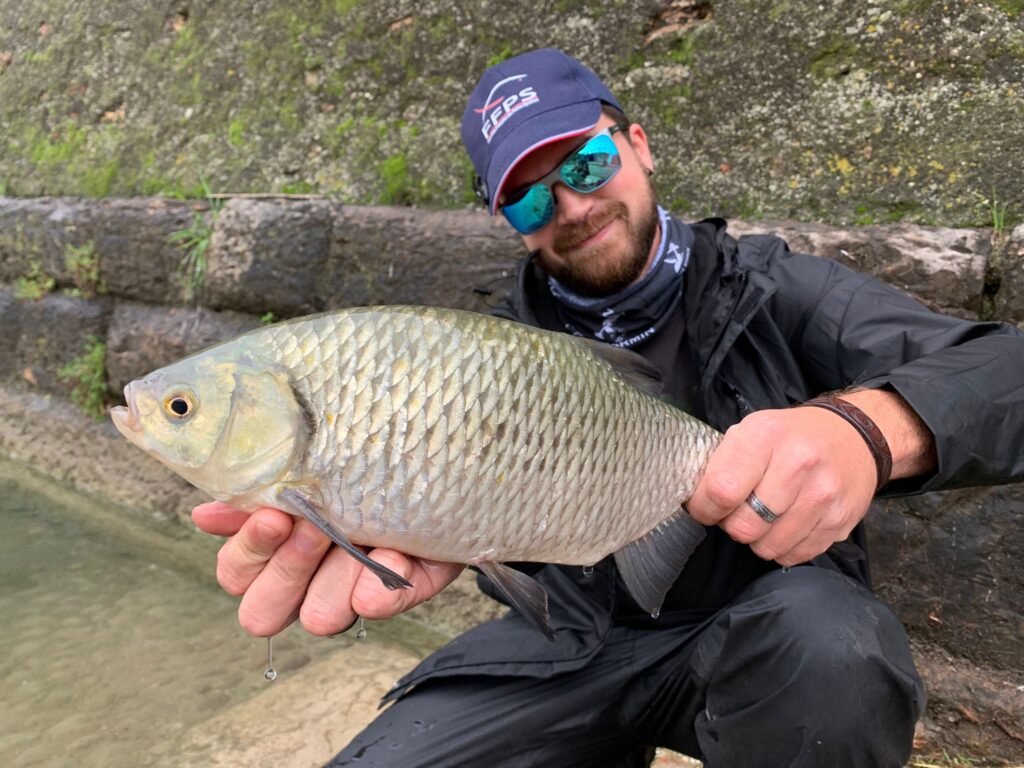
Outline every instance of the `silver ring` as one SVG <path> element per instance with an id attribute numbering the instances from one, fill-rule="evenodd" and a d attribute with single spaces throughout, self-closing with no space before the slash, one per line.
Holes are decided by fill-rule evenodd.
<path id="1" fill-rule="evenodd" d="M 779 516 L 774 513 L 758 498 L 754 492 L 751 492 L 746 501 L 759 517 L 769 524 L 775 522 Z"/>

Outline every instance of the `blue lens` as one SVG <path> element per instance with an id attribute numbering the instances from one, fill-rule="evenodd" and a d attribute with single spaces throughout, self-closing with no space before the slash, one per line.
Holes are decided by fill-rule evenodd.
<path id="1" fill-rule="evenodd" d="M 511 225 L 521 234 L 529 234 L 547 226 L 554 214 L 554 198 L 551 188 L 553 184 L 561 181 L 577 192 L 588 194 L 597 190 L 609 181 L 621 169 L 621 159 L 611 135 L 621 129 L 616 125 L 593 137 L 571 154 L 550 173 L 527 188 L 518 195 L 514 194 L 501 207 L 502 212 Z"/>
<path id="2" fill-rule="evenodd" d="M 599 134 L 585 144 L 581 149 L 562 164 L 560 170 L 561 177 L 568 186 L 581 193 L 590 193 L 601 187 L 615 175 L 622 165 L 617 149 L 610 135 Z"/>
<path id="3" fill-rule="evenodd" d="M 504 205 L 501 210 L 512 226 L 521 234 L 529 234 L 545 226 L 552 219 L 554 212 L 554 200 L 549 187 L 543 184 L 535 184 L 528 189 L 525 194 L 514 203 Z"/>

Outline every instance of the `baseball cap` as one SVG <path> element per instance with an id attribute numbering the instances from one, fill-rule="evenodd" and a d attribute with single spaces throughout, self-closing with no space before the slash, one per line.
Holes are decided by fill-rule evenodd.
<path id="1" fill-rule="evenodd" d="M 530 51 L 504 61 L 486 70 L 469 98 L 462 120 L 461 137 L 476 170 L 475 192 L 487 205 L 491 214 L 495 214 L 504 182 L 517 163 L 536 148 L 555 141 L 585 133 L 599 122 L 602 102 L 622 110 L 617 100 L 591 69 L 559 50 L 548 48 Z"/>

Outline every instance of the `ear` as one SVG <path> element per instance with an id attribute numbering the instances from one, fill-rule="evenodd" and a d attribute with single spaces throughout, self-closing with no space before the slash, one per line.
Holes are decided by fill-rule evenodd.
<path id="1" fill-rule="evenodd" d="M 629 127 L 628 132 L 629 140 L 642 166 L 649 171 L 653 172 L 654 165 L 646 134 L 641 126 L 637 123 L 632 123 Z"/>

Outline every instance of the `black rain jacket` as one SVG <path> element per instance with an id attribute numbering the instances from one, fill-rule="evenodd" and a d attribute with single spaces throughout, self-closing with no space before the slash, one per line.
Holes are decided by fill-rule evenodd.
<path id="1" fill-rule="evenodd" d="M 1000 484 L 1024 478 L 1024 333 L 1009 324 L 968 321 L 934 313 L 896 289 L 828 259 L 790 252 L 784 240 L 766 234 L 732 239 L 722 218 L 694 223 L 695 241 L 685 275 L 679 322 L 685 324 L 682 349 L 650 355 L 644 346 L 636 348 L 664 372 L 674 365 L 691 365 L 696 384 L 695 414 L 722 431 L 755 410 L 790 406 L 824 392 L 850 387 L 887 388 L 899 393 L 915 410 L 934 435 L 939 464 L 931 475 L 891 482 L 882 493 L 891 496 L 974 485 Z M 578 566 L 531 567 L 550 595 L 554 644 L 519 619 L 516 632 L 504 619 L 474 628 L 432 656 L 397 684 L 389 699 L 430 676 L 470 673 L 545 676 L 581 667 L 597 651 L 613 622 L 700 625 L 759 575 L 776 568 L 713 527 L 668 595 L 658 621 L 643 615 L 617 581 L 613 562 L 607 558 L 587 577 Z M 512 293 L 493 314 L 550 330 L 560 330 L 545 277 L 529 256 L 521 263 Z M 864 526 L 858 526 L 849 540 L 813 561 L 868 583 Z M 483 590 L 501 599 L 483 576 Z"/>

